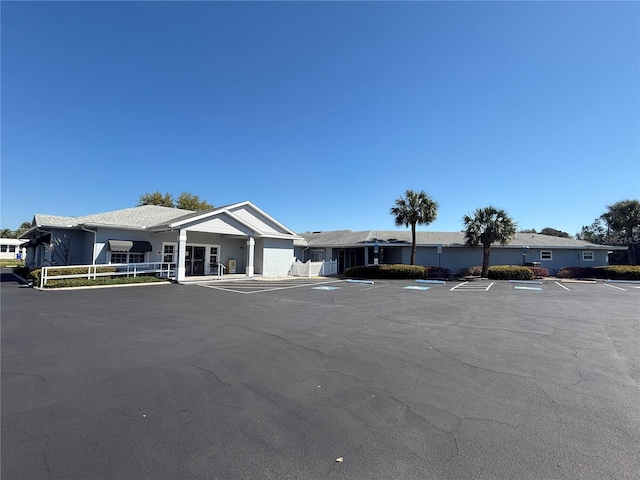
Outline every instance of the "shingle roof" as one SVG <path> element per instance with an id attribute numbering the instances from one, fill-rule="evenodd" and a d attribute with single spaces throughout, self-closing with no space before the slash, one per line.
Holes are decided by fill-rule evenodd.
<path id="1" fill-rule="evenodd" d="M 366 244 L 411 244 L 411 232 L 407 230 L 390 231 L 386 230 L 368 230 L 364 231 L 336 230 L 338 231 L 314 232 L 307 232 L 299 234 L 304 238 L 305 242 L 299 242 L 296 246 L 323 247 L 335 247 L 358 246 Z M 508 243 L 506 247 L 519 248 L 525 247 L 586 248 L 612 248 L 609 246 L 597 245 L 586 241 L 539 234 L 519 233 Z M 416 236 L 416 245 L 465 246 L 464 232 L 433 232 L 417 231 Z"/>
<path id="2" fill-rule="evenodd" d="M 174 208 L 151 205 L 142 206 L 101 213 L 76 218 L 79 224 L 92 224 L 109 225 L 130 227 L 147 228 L 168 222 L 186 215 L 190 215 L 196 213 L 192 211 Z"/>
<path id="3" fill-rule="evenodd" d="M 194 214 L 194 212 L 187 210 L 151 205 L 141 206 L 77 217 L 66 217 L 50 215 L 36 214 L 34 218 L 36 225 L 46 227 L 70 227 L 83 224 L 104 225 L 110 225 L 124 227 L 146 228 L 167 222 L 188 215 Z"/>

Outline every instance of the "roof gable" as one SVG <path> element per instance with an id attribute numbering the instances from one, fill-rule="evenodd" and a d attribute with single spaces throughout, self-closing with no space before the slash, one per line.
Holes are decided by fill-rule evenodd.
<path id="1" fill-rule="evenodd" d="M 251 235 L 267 237 L 283 237 L 298 238 L 297 234 L 280 223 L 248 201 L 215 209 L 205 212 L 199 212 L 185 216 L 167 224 L 166 227 L 173 229 L 182 228 L 220 233 L 233 233 L 226 230 L 229 226 L 237 229 L 237 234 L 244 235 Z"/>

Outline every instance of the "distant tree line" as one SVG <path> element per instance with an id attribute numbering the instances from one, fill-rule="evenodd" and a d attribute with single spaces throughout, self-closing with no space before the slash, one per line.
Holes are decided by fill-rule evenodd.
<path id="1" fill-rule="evenodd" d="M 525 229 L 519 230 L 519 233 L 532 233 L 536 234 L 537 233 L 545 235 L 558 237 L 565 238 L 573 238 L 569 233 L 549 227 L 546 227 L 538 232 L 534 229 Z"/>
<path id="2" fill-rule="evenodd" d="M 26 221 L 21 224 L 19 228 L 15 230 L 12 230 L 7 228 L 0 230 L 0 238 L 10 238 L 17 239 L 31 227 L 31 222 Z"/>
<path id="3" fill-rule="evenodd" d="M 168 192 L 163 194 L 159 191 L 142 194 L 139 198 L 137 206 L 150 205 L 154 205 L 196 211 L 204 211 L 213 209 L 214 205 L 209 203 L 204 200 L 200 199 L 199 195 L 194 194 L 187 192 L 182 192 L 176 199 Z"/>
<path id="4" fill-rule="evenodd" d="M 613 259 L 616 263 L 627 263 L 631 265 L 637 265 L 637 261 L 640 256 L 640 201 L 633 199 L 629 199 L 616 202 L 607 206 L 607 210 L 603 214 L 596 218 L 591 225 L 583 226 L 580 232 L 576 234 L 576 238 L 598 244 L 615 245 L 627 245 L 627 254 L 616 258 L 617 252 L 612 255 Z"/>

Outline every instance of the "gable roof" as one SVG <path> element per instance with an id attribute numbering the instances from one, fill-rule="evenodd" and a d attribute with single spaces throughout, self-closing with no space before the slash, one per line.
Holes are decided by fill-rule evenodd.
<path id="1" fill-rule="evenodd" d="M 35 214 L 32 227 L 21 236 L 25 238 L 38 228 L 53 228 L 108 227 L 115 228 L 157 231 L 178 229 L 188 225 L 192 226 L 209 221 L 214 217 L 231 219 L 233 223 L 244 226 L 236 232 L 245 235 L 249 233 L 264 237 L 287 238 L 299 239 L 296 233 L 292 231 L 261 210 L 249 201 L 215 208 L 202 212 L 152 205 L 146 205 L 77 217 L 71 217 L 39 214 Z"/>
<path id="2" fill-rule="evenodd" d="M 174 219 L 162 225 L 158 225 L 153 228 L 154 230 L 183 228 L 199 224 L 211 223 L 212 220 L 227 217 L 235 224 L 243 228 L 235 232 L 243 234 L 242 230 L 247 230 L 253 232 L 256 236 L 282 238 L 290 238 L 299 239 L 298 235 L 250 202 L 247 201 L 238 203 L 216 208 L 203 212 L 194 212 Z"/>
<path id="3" fill-rule="evenodd" d="M 322 247 L 357 247 L 376 244 L 388 246 L 395 245 L 411 245 L 411 232 L 404 230 L 391 231 L 387 230 L 368 230 L 364 231 L 338 230 L 337 231 L 315 232 L 307 232 L 299 234 L 304 238 L 304 242 L 297 242 L 295 246 Z M 565 248 L 620 249 L 624 247 L 594 244 L 586 241 L 540 234 L 519 233 L 504 247 L 495 242 L 496 247 L 511 248 L 533 247 L 542 248 Z M 416 236 L 416 246 L 433 246 L 442 245 L 446 247 L 465 247 L 464 232 L 433 232 L 417 231 Z"/>

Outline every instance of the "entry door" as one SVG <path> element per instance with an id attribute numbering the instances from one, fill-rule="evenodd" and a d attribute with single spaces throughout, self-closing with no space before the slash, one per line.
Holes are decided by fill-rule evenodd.
<path id="1" fill-rule="evenodd" d="M 339 250 L 338 257 L 338 273 L 344 273 L 345 267 L 345 254 L 344 250 Z"/>
<path id="2" fill-rule="evenodd" d="M 185 275 L 204 275 L 205 269 L 205 258 L 206 248 L 198 246 L 192 246 L 186 245 L 185 266 Z"/>

